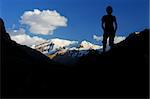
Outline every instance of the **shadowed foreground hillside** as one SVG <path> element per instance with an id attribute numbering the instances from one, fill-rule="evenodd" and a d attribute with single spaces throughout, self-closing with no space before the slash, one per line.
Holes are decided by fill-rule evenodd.
<path id="1" fill-rule="evenodd" d="M 95 73 L 95 75 L 99 75 L 99 80 L 103 80 L 100 83 L 104 85 L 103 88 L 106 84 L 106 87 L 103 89 L 109 93 L 109 91 L 112 95 L 116 95 L 131 96 L 148 96 L 149 84 L 149 31 L 150 30 L 146 29 L 137 34 L 136 33 L 132 33 L 123 41 L 115 45 L 112 49 L 107 52 L 100 55 L 96 51 L 92 51 L 87 55 L 81 58 L 78 64 L 82 67 L 76 68 L 77 69 L 84 70 L 86 69 L 90 74 L 90 70 L 92 74 Z"/>
<path id="2" fill-rule="evenodd" d="M 37 90 L 42 92 L 44 90 L 43 87 L 45 82 L 44 81 L 45 79 L 49 79 L 51 75 L 48 78 L 47 73 L 51 72 L 51 70 L 54 72 L 66 72 L 67 70 L 67 68 L 63 65 L 55 62 L 49 59 L 48 57 L 41 53 L 35 50 L 23 45 L 18 44 L 14 41 L 11 40 L 9 35 L 10 34 L 6 33 L 5 28 L 1 23 L 0 25 L 1 32 L 0 30 L 1 38 L 0 37 L 1 44 L 1 53 L 2 63 L 1 61 L 2 67 L 1 66 L 2 72 L 2 97 L 20 97 L 27 96 L 25 97 L 32 96 L 36 96 L 41 95 L 35 92 Z"/>
<path id="3" fill-rule="evenodd" d="M 131 34 L 127 39 L 116 45 L 115 45 L 113 49 L 103 54 L 99 54 L 95 51 L 91 51 L 88 55 L 81 58 L 80 61 L 71 68 L 65 66 L 57 63 L 51 60 L 47 57 L 39 52 L 32 49 L 26 46 L 20 45 L 11 40 L 9 36 L 5 31 L 1 31 L 2 63 L 2 96 L 5 97 L 148 97 L 148 76 L 149 70 L 148 65 L 149 53 L 148 36 L 149 30 L 145 30 L 138 34 Z"/>

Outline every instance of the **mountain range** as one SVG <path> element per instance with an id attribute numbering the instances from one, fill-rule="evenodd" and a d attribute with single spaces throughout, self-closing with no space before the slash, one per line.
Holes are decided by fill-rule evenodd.
<path id="1" fill-rule="evenodd" d="M 47 40 L 47 41 L 40 44 L 31 46 L 31 48 L 36 49 L 38 51 L 39 51 L 47 56 L 51 59 L 57 62 L 67 65 L 69 65 L 69 66 L 74 64 L 78 61 L 79 57 L 83 56 L 89 53 L 90 50 L 99 50 L 101 53 L 102 47 L 103 46 L 96 45 L 84 40 L 85 41 L 80 42 L 76 41 L 73 41 L 61 39 L 55 38 L 56 39 Z"/>
<path id="2" fill-rule="evenodd" d="M 55 38 L 56 39 L 52 39 L 37 45 L 33 45 L 31 48 L 35 49 L 39 51 L 47 56 L 51 59 L 57 62 L 63 63 L 63 64 L 67 65 L 71 65 L 76 63 L 80 57 L 81 57 L 88 54 L 90 50 L 99 50 L 97 51 L 102 52 L 102 46 L 96 45 L 84 40 L 85 41 L 80 42 L 76 41 L 73 41 L 61 39 Z M 39 50 L 42 49 L 44 50 Z M 108 51 L 108 48 L 107 49 Z"/>

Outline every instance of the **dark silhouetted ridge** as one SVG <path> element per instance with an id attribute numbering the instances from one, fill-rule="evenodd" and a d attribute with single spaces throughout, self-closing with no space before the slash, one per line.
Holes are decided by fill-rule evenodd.
<path id="1" fill-rule="evenodd" d="M 52 75 L 47 74 L 52 72 L 50 71 L 57 72 L 63 72 L 67 71 L 67 68 L 63 65 L 55 62 L 51 60 L 46 56 L 38 51 L 35 50 L 24 45 L 17 44 L 16 42 L 11 40 L 9 35 L 5 30 L 4 24 L 2 20 L 0 20 L 0 29 L 1 39 L 0 37 L 1 45 L 1 54 L 2 62 L 1 60 L 2 66 L 2 97 L 21 97 L 38 96 L 39 92 L 42 94 L 42 90 L 45 90 L 43 86 L 45 86 L 45 79 L 49 79 L 53 75 Z M 45 77 L 50 77 L 48 78 Z"/>
<path id="2" fill-rule="evenodd" d="M 17 43 L 11 40 L 8 34 L 5 30 L 3 22 L 1 21 L 0 31 L 1 36 L 0 41 L 1 39 L 1 45 L 2 51 L 1 49 L 2 63 L 2 97 L 35 97 L 33 98 L 40 97 L 108 97 L 123 97 L 146 98 L 148 97 L 149 79 L 149 31 L 150 30 L 146 29 L 138 34 L 134 33 L 130 34 L 125 40 L 115 45 L 112 49 L 105 53 L 99 54 L 97 51 L 91 50 L 89 54 L 85 56 L 81 57 L 77 64 L 71 68 L 65 66 L 57 63 L 51 60 L 46 56 L 41 53 L 26 46 L 17 44 Z"/>

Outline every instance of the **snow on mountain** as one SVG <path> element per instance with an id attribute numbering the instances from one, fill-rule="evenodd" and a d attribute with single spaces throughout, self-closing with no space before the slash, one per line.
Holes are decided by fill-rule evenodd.
<path id="1" fill-rule="evenodd" d="M 45 42 L 41 44 L 37 45 L 33 45 L 32 48 L 37 50 L 41 52 L 46 55 L 58 54 L 62 54 L 67 53 L 67 55 L 70 55 L 75 57 L 76 56 L 78 57 L 88 53 L 88 50 L 94 49 L 95 50 L 102 49 L 102 46 L 100 46 L 96 45 L 84 40 L 85 41 L 80 42 L 80 43 L 77 41 L 66 40 L 57 38 L 53 39 L 52 39 Z"/>
<path id="2" fill-rule="evenodd" d="M 78 41 L 73 41 L 67 40 L 56 38 L 55 39 L 51 39 L 50 42 L 52 42 L 56 45 L 54 46 L 59 48 L 60 47 L 65 47 L 74 45 L 78 44 Z"/>
<path id="3" fill-rule="evenodd" d="M 98 50 L 100 53 L 102 50 L 102 46 L 100 46 L 96 45 L 84 40 L 84 41 L 79 42 L 77 41 L 66 40 L 57 38 L 53 39 L 52 39 L 45 42 L 41 44 L 37 45 L 33 45 L 32 48 L 37 50 L 49 57 L 49 58 L 55 60 L 53 61 L 59 62 L 64 64 L 69 65 L 76 63 L 78 61 L 79 57 L 86 55 L 91 51 L 89 50 Z"/>
<path id="4" fill-rule="evenodd" d="M 82 41 L 80 45 L 81 47 L 81 49 L 88 50 L 88 49 L 92 49 L 96 50 L 97 49 L 101 49 L 103 47 L 101 46 L 95 45 L 87 41 Z"/>

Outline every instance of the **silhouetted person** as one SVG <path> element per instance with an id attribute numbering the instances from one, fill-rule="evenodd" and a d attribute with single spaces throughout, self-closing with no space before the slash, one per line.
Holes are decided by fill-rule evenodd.
<path id="1" fill-rule="evenodd" d="M 111 49 L 114 43 L 114 39 L 117 28 L 117 26 L 116 17 L 112 15 L 113 10 L 111 6 L 108 6 L 106 9 L 107 15 L 104 15 L 102 18 L 102 28 L 104 32 L 103 37 L 103 42 L 102 40 L 103 46 L 103 52 L 105 52 L 106 48 L 107 40 L 109 37 L 109 47 L 110 45 Z"/>

